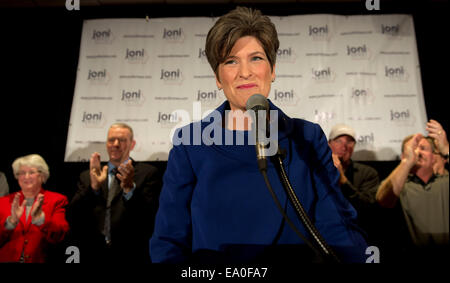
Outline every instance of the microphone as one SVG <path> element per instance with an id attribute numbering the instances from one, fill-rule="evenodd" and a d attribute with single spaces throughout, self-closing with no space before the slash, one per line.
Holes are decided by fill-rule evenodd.
<path id="1" fill-rule="evenodd" d="M 267 156 L 265 151 L 266 147 L 263 143 L 260 137 L 260 133 L 266 135 L 266 133 L 268 128 L 267 119 L 265 119 L 264 128 L 261 127 L 264 125 L 260 125 L 258 117 L 258 112 L 264 110 L 262 111 L 266 111 L 266 116 L 267 118 L 269 108 L 269 104 L 265 96 L 258 94 L 254 94 L 247 100 L 246 107 L 246 111 L 251 110 L 255 112 L 254 121 L 255 128 L 254 126 L 256 141 L 255 145 L 257 158 L 258 167 L 260 171 L 267 171 Z"/>

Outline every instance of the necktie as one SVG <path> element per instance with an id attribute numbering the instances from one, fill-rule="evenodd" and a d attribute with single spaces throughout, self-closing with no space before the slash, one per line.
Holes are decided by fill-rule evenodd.
<path id="1" fill-rule="evenodd" d="M 109 184 L 107 200 L 106 206 L 105 219 L 104 231 L 106 243 L 108 245 L 112 244 L 111 243 L 111 203 L 116 193 L 119 188 L 119 184 L 117 179 L 116 177 L 117 171 L 118 173 L 117 168 L 113 168 L 110 173 L 109 180 Z"/>
<path id="2" fill-rule="evenodd" d="M 116 175 L 118 172 L 117 168 L 113 168 L 111 171 L 110 176 L 109 188 L 108 193 L 107 203 L 107 207 L 110 207 L 112 200 L 117 192 L 119 185 Z"/>

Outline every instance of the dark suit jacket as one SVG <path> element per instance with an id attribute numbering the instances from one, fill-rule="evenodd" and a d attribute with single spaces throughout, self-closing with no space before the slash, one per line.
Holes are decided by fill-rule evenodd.
<path id="1" fill-rule="evenodd" d="M 136 187 L 132 197 L 127 201 L 123 196 L 123 190 L 117 191 L 111 203 L 111 236 L 112 242 L 111 246 L 105 246 L 104 225 L 108 190 L 107 181 L 103 184 L 99 193 L 95 193 L 91 187 L 90 181 L 89 170 L 82 172 L 78 184 L 78 189 L 71 201 L 68 210 L 68 218 L 72 228 L 72 238 L 80 249 L 80 262 L 100 262 L 104 261 L 125 262 L 150 262 L 148 243 L 153 232 L 154 220 L 158 205 L 158 200 L 161 187 L 161 177 L 156 167 L 143 163 L 137 163 L 133 162 L 135 173 L 134 180 Z"/>
<path id="2" fill-rule="evenodd" d="M 375 196 L 380 182 L 378 172 L 373 168 L 367 165 L 357 162 L 352 161 L 344 173 L 348 180 L 349 181 L 341 186 L 341 190 L 345 196 L 357 211 L 358 215 L 358 224 L 366 233 L 366 238 L 370 245 L 378 245 L 380 236 L 379 234 L 383 223 L 380 216 L 383 212 L 376 201 Z"/>
<path id="3" fill-rule="evenodd" d="M 380 182 L 379 179 L 378 172 L 370 166 L 360 163 L 351 161 L 351 162 L 345 173 L 346 178 L 347 176 L 348 182 L 340 187 L 346 197 L 351 203 L 357 211 L 362 208 L 370 204 L 376 204 L 375 196 Z"/>

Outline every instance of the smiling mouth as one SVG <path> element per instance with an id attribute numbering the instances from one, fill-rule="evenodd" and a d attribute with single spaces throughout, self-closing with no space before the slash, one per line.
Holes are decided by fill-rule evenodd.
<path id="1" fill-rule="evenodd" d="M 243 84 L 245 85 L 241 85 L 236 88 L 240 89 L 246 89 L 253 88 L 257 86 L 256 84 Z"/>

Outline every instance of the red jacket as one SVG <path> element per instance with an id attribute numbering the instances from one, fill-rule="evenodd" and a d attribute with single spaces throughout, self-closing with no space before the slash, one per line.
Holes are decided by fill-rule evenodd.
<path id="1" fill-rule="evenodd" d="M 31 214 L 26 221 L 26 210 L 22 215 L 18 224 L 13 230 L 5 230 L 5 224 L 6 220 L 11 214 L 11 206 L 16 192 L 0 198 L 0 262 L 19 262 L 23 250 L 25 262 L 45 262 L 47 245 L 57 243 L 62 241 L 69 230 L 69 226 L 65 217 L 65 208 L 68 204 L 67 197 L 61 194 L 41 189 L 40 193 L 44 194 L 42 209 L 45 214 L 45 221 L 42 225 L 38 226 L 31 223 Z M 18 192 L 21 196 L 20 203 L 22 203 L 24 196 L 22 192 Z"/>

